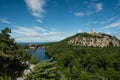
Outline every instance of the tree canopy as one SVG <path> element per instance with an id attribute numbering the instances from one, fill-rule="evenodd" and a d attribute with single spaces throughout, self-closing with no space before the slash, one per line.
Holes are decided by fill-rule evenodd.
<path id="1" fill-rule="evenodd" d="M 56 43 L 48 44 L 49 47 L 46 47 L 46 52 L 55 59 L 59 67 L 60 71 L 62 71 L 63 75 L 64 73 L 66 78 L 67 77 L 68 80 L 119 80 L 120 76 L 120 47 L 112 47 L 114 46 L 108 47 L 102 47 L 104 48 L 96 47 L 86 47 L 72 46 L 64 42 L 60 42 Z"/>
<path id="2" fill-rule="evenodd" d="M 30 56 L 25 50 L 24 47 L 19 45 L 15 43 L 14 39 L 10 37 L 11 29 L 9 28 L 5 28 L 5 29 L 1 31 L 0 36 L 0 76 L 8 76 L 12 78 L 14 77 L 14 78 L 19 76 L 22 75 L 22 71 L 28 66 L 24 64 L 22 64 L 23 61 L 27 61 L 28 59 L 28 62 L 31 58 L 31 54 Z"/>

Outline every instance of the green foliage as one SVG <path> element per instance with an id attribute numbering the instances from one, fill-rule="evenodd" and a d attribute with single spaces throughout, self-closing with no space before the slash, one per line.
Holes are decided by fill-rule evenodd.
<path id="1" fill-rule="evenodd" d="M 119 80 L 120 78 L 120 47 L 113 47 L 112 45 L 114 44 L 110 43 L 111 46 L 109 47 L 102 48 L 98 47 L 84 47 L 74 46 L 67 44 L 66 45 L 66 40 L 70 39 L 68 38 L 64 40 L 63 41 L 49 44 L 46 44 L 46 53 L 50 55 L 53 59 L 39 62 L 36 66 L 28 76 L 28 80 Z M 36 63 L 37 61 L 34 55 L 32 56 L 28 54 L 27 53 L 24 48 L 23 46 L 17 45 L 14 41 L 14 39 L 10 38 L 10 35 L 11 31 L 9 28 L 5 28 L 0 34 L 0 79 L 2 78 L 8 80 L 9 80 L 10 77 L 12 79 L 21 75 L 22 75 L 23 70 L 28 66 L 24 64 L 21 62 L 28 61 L 32 63 Z M 76 36 L 80 35 L 84 37 L 87 37 L 92 36 L 87 33 L 81 33 L 74 36 Z M 102 37 L 106 36 L 106 34 L 102 34 Z M 113 37 L 111 36 L 107 35 L 110 37 Z"/>
<path id="2" fill-rule="evenodd" d="M 84 37 L 91 38 L 102 38 L 109 37 L 110 39 L 114 39 L 120 41 L 114 36 L 112 36 L 108 34 L 100 33 L 94 33 L 92 34 L 84 32 L 85 33 L 78 33 L 74 35 L 63 40 L 60 42 L 66 42 L 74 38 L 78 37 L 82 37 L 86 38 Z M 110 43 L 110 45 L 111 47 L 112 43 Z"/>
<path id="3" fill-rule="evenodd" d="M 107 68 L 106 73 L 107 76 L 109 80 L 119 80 L 120 78 L 120 73 L 113 68 Z"/>
<path id="4" fill-rule="evenodd" d="M 120 70 L 120 47 L 106 47 L 102 48 L 98 47 L 86 47 L 72 46 L 68 44 L 67 44 L 63 41 L 60 42 L 46 45 L 50 47 L 48 47 L 46 48 L 46 52 L 55 59 L 57 63 L 60 70 L 64 73 L 68 80 L 119 80 Z"/>
<path id="5" fill-rule="evenodd" d="M 15 78 L 21 75 L 22 75 L 23 70 L 28 66 L 26 64 L 22 64 L 22 62 L 29 60 L 32 58 L 33 60 L 33 57 L 26 52 L 23 46 L 18 45 L 13 41 L 15 40 L 10 37 L 11 29 L 7 28 L 5 28 L 5 29 L 1 31 L 0 36 L 0 76 L 3 76 L 2 78 L 4 78 L 4 76 L 9 76 L 10 78 L 11 76 L 11 79 Z M 32 63 L 32 60 L 31 61 Z"/>
<path id="6" fill-rule="evenodd" d="M 36 64 L 38 61 L 35 55 L 32 55 L 28 61 L 33 64 Z"/>
<path id="7" fill-rule="evenodd" d="M 81 80 L 94 80 L 92 78 L 92 74 L 88 73 L 90 72 L 83 72 L 85 71 L 81 72 L 81 73 L 78 79 Z"/>
<path id="8" fill-rule="evenodd" d="M 12 80 L 10 76 L 0 76 L 0 80 Z"/>
<path id="9" fill-rule="evenodd" d="M 36 65 L 36 66 L 32 72 L 32 73 L 28 75 L 28 80 L 32 80 L 30 79 L 37 80 L 63 80 L 64 79 L 65 80 L 65 78 L 63 74 L 58 70 L 56 62 L 51 60 L 45 60 L 47 61 L 42 61 Z"/>

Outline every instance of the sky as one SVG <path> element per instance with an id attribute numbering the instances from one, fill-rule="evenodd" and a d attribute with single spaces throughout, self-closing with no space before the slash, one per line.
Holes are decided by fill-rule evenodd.
<path id="1" fill-rule="evenodd" d="M 0 0 L 0 30 L 2 30 L 6 27 L 8 27 L 12 30 L 11 37 L 11 38 L 15 38 L 15 41 L 18 42 L 48 42 L 59 41 L 64 39 L 77 33 L 86 32 L 90 32 L 93 27 L 94 29 L 94 31 L 113 35 L 120 39 L 120 0 Z"/>

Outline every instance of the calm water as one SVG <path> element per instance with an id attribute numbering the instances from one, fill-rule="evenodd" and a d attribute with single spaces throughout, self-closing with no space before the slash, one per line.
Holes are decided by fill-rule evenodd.
<path id="1" fill-rule="evenodd" d="M 49 59 L 51 57 L 45 53 L 45 48 L 37 48 L 36 50 L 30 51 L 28 52 L 31 54 L 35 55 L 39 61 L 42 60 Z"/>

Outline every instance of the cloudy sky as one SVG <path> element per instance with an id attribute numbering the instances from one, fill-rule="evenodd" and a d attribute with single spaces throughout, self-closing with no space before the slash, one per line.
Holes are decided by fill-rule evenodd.
<path id="1" fill-rule="evenodd" d="M 120 0 L 0 0 L 0 30 L 4 29 L 6 27 L 10 27 L 12 30 L 11 36 L 16 39 L 17 42 L 43 42 L 58 41 L 63 39 L 67 37 L 75 34 L 81 32 L 90 32 L 92 27 L 97 32 L 101 32 L 114 35 L 118 37 L 120 40 Z"/>

